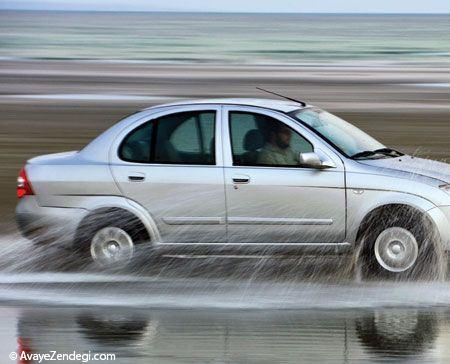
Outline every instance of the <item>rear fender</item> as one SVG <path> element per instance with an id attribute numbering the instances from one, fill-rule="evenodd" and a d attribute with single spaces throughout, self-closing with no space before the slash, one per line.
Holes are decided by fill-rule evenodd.
<path id="1" fill-rule="evenodd" d="M 97 210 L 108 209 L 122 209 L 136 216 L 143 224 L 147 230 L 152 242 L 157 244 L 161 240 L 159 231 L 154 219 L 145 208 L 136 202 L 120 196 L 65 196 L 64 200 L 66 205 L 71 205 L 69 207 L 86 209 L 91 213 Z"/>

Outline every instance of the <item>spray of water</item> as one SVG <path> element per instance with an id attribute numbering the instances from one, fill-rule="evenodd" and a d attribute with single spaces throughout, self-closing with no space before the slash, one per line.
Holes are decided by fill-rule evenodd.
<path id="1" fill-rule="evenodd" d="M 76 305 L 120 306 L 124 307 L 221 308 L 285 308 L 289 309 L 308 308 L 330 309 L 351 307 L 356 308 L 388 306 L 430 306 L 450 304 L 450 288 L 447 282 L 422 282 L 370 281 L 354 282 L 353 255 L 329 256 L 269 257 L 269 250 L 260 258 L 240 258 L 213 256 L 187 256 L 171 255 L 163 257 L 150 257 L 145 249 L 138 252 L 136 263 L 117 272 L 91 265 L 80 265 L 75 256 L 60 247 L 57 241 L 49 245 L 34 245 L 28 240 L 17 234 L 12 233 L 1 238 L 0 262 L 0 300 L 10 302 Z"/>
<path id="2" fill-rule="evenodd" d="M 450 303 L 449 286 L 444 280 L 447 269 L 447 259 L 431 222 L 405 207 L 393 206 L 391 208 L 379 211 L 367 220 L 360 233 L 357 247 L 352 254 L 335 256 L 320 254 L 314 256 L 279 254 L 276 245 L 268 245 L 255 256 L 231 256 L 227 246 L 213 254 L 201 248 L 186 255 L 175 253 L 161 256 L 151 248 L 151 238 L 133 217 L 121 215 L 111 209 L 86 220 L 76 239 L 69 239 L 64 227 L 36 230 L 37 244 L 13 232 L 0 237 L 0 300 L 36 301 L 50 303 L 167 307 L 300 308 L 370 307 L 388 305 L 437 305 Z M 401 226 L 410 231 L 417 237 L 420 247 L 417 265 L 400 274 L 392 274 L 381 270 L 373 253 L 373 246 L 380 232 L 388 226 Z M 100 266 L 92 262 L 89 252 L 89 244 L 96 231 L 108 226 L 117 226 L 129 232 L 137 245 L 132 263 L 125 266 L 119 265 L 113 269 Z M 281 226 L 288 237 L 295 235 L 295 226 Z M 174 235 L 182 239 L 186 229 L 181 225 Z M 204 230 L 201 238 L 210 238 L 215 233 Z M 267 239 L 267 231 L 260 229 L 261 238 Z M 42 221 L 36 221 L 36 226 L 50 226 Z M 404 283 L 412 279 L 418 283 Z"/>

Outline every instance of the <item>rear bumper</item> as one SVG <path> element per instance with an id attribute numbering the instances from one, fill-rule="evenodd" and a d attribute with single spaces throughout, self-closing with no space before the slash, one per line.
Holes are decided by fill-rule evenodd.
<path id="1" fill-rule="evenodd" d="M 32 239 L 40 243 L 55 242 L 67 243 L 73 241 L 77 227 L 88 211 L 83 209 L 77 208 L 43 207 L 38 205 L 35 196 L 25 196 L 19 202 L 16 208 L 15 215 L 17 224 L 20 231 L 27 238 Z"/>
<path id="2" fill-rule="evenodd" d="M 450 206 L 439 206 L 441 207 L 436 207 L 428 211 L 427 213 L 432 220 L 434 222 L 444 246 L 447 251 L 450 251 Z"/>

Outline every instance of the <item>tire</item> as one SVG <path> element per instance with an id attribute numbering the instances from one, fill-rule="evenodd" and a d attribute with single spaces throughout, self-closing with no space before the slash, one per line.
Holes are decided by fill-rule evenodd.
<path id="1" fill-rule="evenodd" d="M 77 233 L 74 249 L 77 254 L 81 259 L 81 266 L 93 265 L 100 268 L 114 269 L 118 269 L 126 267 L 132 262 L 136 260 L 136 246 L 151 242 L 145 229 L 138 219 L 132 215 L 114 211 L 110 211 L 94 215 L 87 218 L 80 226 Z"/>
<path id="2" fill-rule="evenodd" d="M 432 280 L 441 280 L 445 278 L 446 272 L 446 257 L 440 241 L 431 223 L 420 213 L 407 208 L 398 210 L 385 210 L 371 218 L 360 237 L 357 261 L 361 271 L 361 277 L 371 279 L 376 278 L 400 280 L 417 280 L 421 279 Z"/>

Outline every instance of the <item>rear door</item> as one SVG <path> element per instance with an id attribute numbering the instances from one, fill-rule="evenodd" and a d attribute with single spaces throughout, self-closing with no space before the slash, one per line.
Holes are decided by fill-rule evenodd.
<path id="1" fill-rule="evenodd" d="M 228 230 L 228 241 L 235 244 L 250 243 L 295 243 L 308 244 L 341 243 L 345 238 L 346 213 L 344 171 L 341 160 L 328 150 L 328 156 L 337 167 L 324 170 L 305 168 L 291 161 L 301 152 L 325 152 L 325 146 L 318 144 L 317 138 L 301 128 L 294 120 L 275 112 L 255 108 L 224 106 L 223 126 L 225 178 Z M 292 165 L 280 163 L 280 154 L 285 153 L 276 145 L 270 145 L 271 127 L 291 134 L 288 144 L 292 152 L 286 160 Z"/>
<path id="2" fill-rule="evenodd" d="M 126 131 L 117 150 L 117 155 L 113 155 L 112 172 L 124 196 L 144 206 L 152 216 L 158 227 L 163 243 L 224 243 L 226 238 L 224 186 L 221 147 L 220 129 L 220 107 L 210 106 L 195 106 L 182 108 L 159 114 Z"/>

